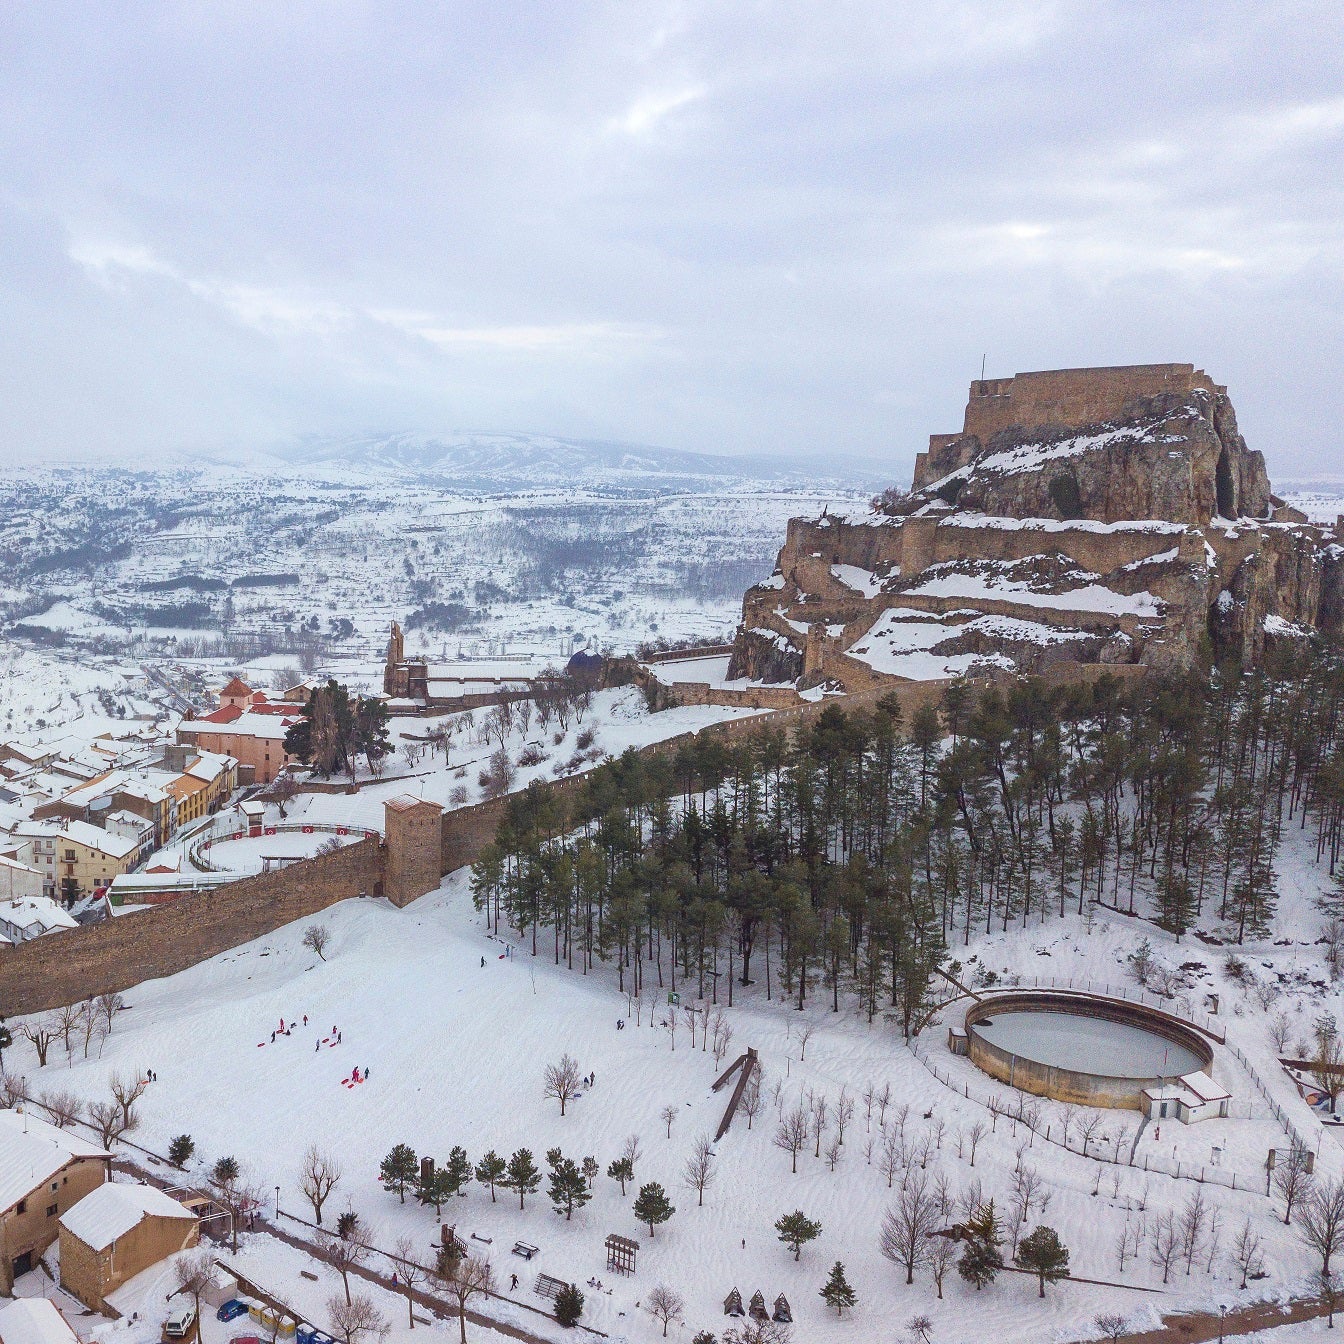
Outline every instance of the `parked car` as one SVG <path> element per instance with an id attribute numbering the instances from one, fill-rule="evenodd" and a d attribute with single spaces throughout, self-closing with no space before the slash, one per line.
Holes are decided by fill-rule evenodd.
<path id="1" fill-rule="evenodd" d="M 173 1309 L 165 1321 L 163 1329 L 164 1335 L 169 1338 L 178 1339 L 185 1337 L 189 1334 L 196 1320 L 196 1309 L 191 1303 L 186 1303 Z"/>
<path id="2" fill-rule="evenodd" d="M 228 1322 L 247 1314 L 248 1308 L 247 1303 L 235 1298 L 227 1301 L 218 1308 L 216 1315 L 218 1320 L 222 1322 Z"/>
<path id="3" fill-rule="evenodd" d="M 262 1344 L 260 1337 L 255 1335 L 241 1335 L 232 1337 L 228 1344 Z"/>

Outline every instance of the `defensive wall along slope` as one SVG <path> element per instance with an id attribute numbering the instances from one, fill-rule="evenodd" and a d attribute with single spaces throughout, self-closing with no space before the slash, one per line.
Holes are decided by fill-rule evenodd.
<path id="1" fill-rule="evenodd" d="M 387 803 L 383 840 L 370 838 L 278 870 L 186 896 L 174 902 L 106 918 L 97 923 L 54 933 L 0 950 L 0 1012 L 10 1016 L 42 1011 L 108 992 L 122 992 L 146 980 L 172 975 L 346 899 L 381 896 L 401 908 L 438 887 L 443 875 L 473 862 L 494 836 L 508 806 L 508 796 L 444 813 L 438 805 L 406 796 Z M 812 724 L 830 700 L 711 725 L 698 731 L 732 743 L 767 725 L 794 731 Z M 846 709 L 872 706 L 882 695 L 895 694 L 907 720 L 921 704 L 938 703 L 942 683 L 912 683 L 844 697 L 839 703 Z M 554 798 L 572 798 L 585 786 L 583 774 L 535 785 Z M 643 756 L 671 754 L 698 734 L 686 733 L 639 749 Z"/>

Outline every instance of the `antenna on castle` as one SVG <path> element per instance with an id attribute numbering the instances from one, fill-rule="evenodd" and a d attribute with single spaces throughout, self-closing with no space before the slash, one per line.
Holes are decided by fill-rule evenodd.
<path id="1" fill-rule="evenodd" d="M 982 360 L 981 381 L 984 382 L 987 354 L 982 354 Z"/>

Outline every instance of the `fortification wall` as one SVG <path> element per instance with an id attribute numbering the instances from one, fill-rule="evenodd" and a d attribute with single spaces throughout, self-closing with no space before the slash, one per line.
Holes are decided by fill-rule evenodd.
<path id="1" fill-rule="evenodd" d="M 381 892 L 385 851 L 379 841 L 368 839 L 280 870 L 187 896 L 165 907 L 108 918 L 94 925 L 52 933 L 0 951 L 0 1004 L 7 1015 L 37 1012 L 107 992 L 120 992 L 149 979 L 170 975 L 343 900 Z"/>

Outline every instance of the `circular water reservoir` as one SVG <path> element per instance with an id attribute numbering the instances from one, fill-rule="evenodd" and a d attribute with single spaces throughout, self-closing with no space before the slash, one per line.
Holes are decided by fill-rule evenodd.
<path id="1" fill-rule="evenodd" d="M 1096 1106 L 1142 1107 L 1142 1091 L 1197 1071 L 1207 1071 L 1212 1065 L 1212 1049 L 1196 1031 L 1159 1010 L 1146 1006 L 1090 996 L 1023 992 L 998 996 L 973 1005 L 966 1017 L 969 1056 L 984 1071 L 1016 1088 L 1055 1099 Z"/>

